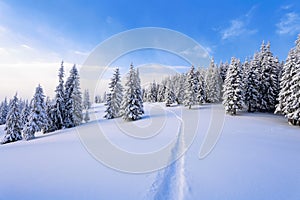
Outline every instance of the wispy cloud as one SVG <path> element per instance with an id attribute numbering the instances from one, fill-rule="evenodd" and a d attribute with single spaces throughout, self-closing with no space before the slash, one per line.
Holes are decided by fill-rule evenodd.
<path id="1" fill-rule="evenodd" d="M 289 5 L 282 5 L 280 8 L 283 10 L 290 10 L 288 9 L 292 8 L 293 5 L 291 4 L 287 4 Z"/>
<path id="2" fill-rule="evenodd" d="M 222 40 L 224 40 L 232 38 L 237 37 L 243 34 L 252 35 L 250 34 L 254 34 L 258 31 L 256 29 L 252 29 L 248 28 L 248 26 L 250 22 L 250 20 L 255 9 L 255 6 L 253 6 L 246 14 L 230 21 L 230 25 L 229 26 L 225 28 L 220 30 Z"/>
<path id="3" fill-rule="evenodd" d="M 288 12 L 280 19 L 279 23 L 276 24 L 277 28 L 276 33 L 280 34 L 281 35 L 289 34 L 290 35 L 300 32 L 300 17 L 297 13 L 293 12 Z"/>

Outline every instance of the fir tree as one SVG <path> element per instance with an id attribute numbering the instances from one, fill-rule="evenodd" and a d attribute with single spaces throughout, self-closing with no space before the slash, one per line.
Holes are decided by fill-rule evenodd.
<path id="1" fill-rule="evenodd" d="M 246 66 L 244 69 L 245 71 L 244 75 L 245 75 L 244 79 L 245 89 L 245 102 L 248 107 L 248 112 L 253 112 L 258 108 L 260 96 L 259 91 L 259 82 L 260 84 L 259 78 L 260 74 L 259 72 L 260 68 L 259 63 L 259 55 L 257 54 L 255 54 L 253 58 L 253 59 L 249 65 L 246 64 Z"/>
<path id="2" fill-rule="evenodd" d="M 28 118 L 30 113 L 30 109 L 31 110 L 29 105 L 28 102 L 29 101 L 26 101 L 21 112 L 22 127 L 24 127 L 27 122 L 28 122 Z"/>
<path id="3" fill-rule="evenodd" d="M 228 69 L 224 85 L 223 98 L 223 104 L 225 107 L 226 112 L 232 115 L 236 115 L 236 112 L 243 109 L 243 93 L 242 74 L 241 70 L 240 61 L 235 58 L 232 58 L 231 63 Z"/>
<path id="4" fill-rule="evenodd" d="M 116 69 L 111 80 L 110 85 L 109 83 L 110 92 L 107 96 L 106 107 L 105 113 L 106 113 L 104 117 L 108 119 L 116 118 L 120 116 L 120 111 L 122 102 L 123 94 L 123 89 L 121 83 L 120 84 L 121 80 L 119 70 L 117 67 Z"/>
<path id="5" fill-rule="evenodd" d="M 21 131 L 22 129 L 22 123 L 20 110 L 19 105 L 19 101 L 16 94 L 12 100 L 11 101 L 9 107 L 9 112 L 8 112 L 5 126 L 4 130 L 5 134 L 3 139 L 2 142 L 3 144 L 6 143 L 17 141 L 22 139 Z"/>
<path id="6" fill-rule="evenodd" d="M 79 74 L 77 69 L 75 65 L 74 65 L 70 72 L 70 74 L 66 82 L 65 87 L 65 110 L 64 115 L 65 119 L 64 123 L 66 128 L 69 128 L 77 126 L 81 124 L 83 116 L 82 113 L 82 95 L 80 91 L 80 87 Z"/>
<path id="7" fill-rule="evenodd" d="M 196 75 L 198 79 L 197 97 L 197 102 L 200 104 L 204 103 L 206 98 L 205 85 L 205 81 L 203 75 L 200 71 L 199 69 L 196 73 Z"/>
<path id="8" fill-rule="evenodd" d="M 53 104 L 53 103 L 49 97 L 47 97 L 46 102 L 46 108 L 47 120 L 44 127 L 43 128 L 43 133 L 49 133 L 58 130 L 57 123 L 56 124 L 57 118 L 56 120 L 57 115 L 56 113 L 58 109 L 56 108 L 56 104 Z"/>
<path id="9" fill-rule="evenodd" d="M 284 65 L 280 85 L 280 91 L 278 99 L 278 103 L 276 107 L 275 113 L 282 113 L 288 118 L 288 122 L 293 125 L 300 125 L 300 119 L 299 115 L 300 111 L 300 103 L 299 105 L 300 93 L 299 95 L 300 87 L 299 83 L 300 81 L 300 33 L 296 42 L 296 47 L 292 48 L 289 53 L 285 64 Z"/>
<path id="10" fill-rule="evenodd" d="M 137 74 L 132 64 L 131 64 L 129 72 L 127 75 L 127 79 L 125 85 L 125 91 L 122 103 L 122 109 L 123 119 L 126 120 L 136 120 L 141 118 L 142 112 L 141 113 L 142 108 L 140 107 L 142 102 L 140 102 L 140 99 L 138 91 L 140 86 L 138 86 L 139 82 L 138 81 Z"/>
<path id="11" fill-rule="evenodd" d="M 6 97 L 2 103 L 1 102 L 0 113 L 0 125 L 2 125 L 6 123 L 6 119 L 9 111 L 9 106 L 7 102 L 7 98 Z"/>
<path id="12" fill-rule="evenodd" d="M 266 44 L 265 46 L 263 42 L 261 49 L 261 74 L 260 95 L 261 93 L 260 100 L 260 111 L 264 112 L 269 111 L 274 111 L 276 103 L 276 99 L 278 95 L 279 90 L 278 79 L 279 78 L 277 68 L 278 70 L 278 67 L 275 62 L 275 60 L 271 51 L 270 50 L 270 43 Z"/>
<path id="13" fill-rule="evenodd" d="M 84 118 L 85 123 L 87 123 L 90 119 L 88 110 L 86 108 Z"/>
<path id="14" fill-rule="evenodd" d="M 30 114 L 28 118 L 28 122 L 25 125 L 23 129 L 23 136 L 25 140 L 33 139 L 36 132 L 38 132 L 42 131 L 47 124 L 48 120 L 46 111 L 46 107 L 44 98 L 45 98 L 42 87 L 39 84 L 35 92 L 34 96 L 32 100 L 32 106 Z"/>
<path id="15" fill-rule="evenodd" d="M 85 89 L 84 93 L 83 104 L 83 108 L 86 109 L 90 109 L 91 107 L 90 97 L 88 89 Z"/>
<path id="16" fill-rule="evenodd" d="M 175 95 L 173 91 L 174 91 L 174 88 L 172 87 L 172 83 L 170 79 L 167 81 L 167 85 L 165 97 L 165 104 L 167 107 L 171 106 L 171 104 L 175 103 Z"/>
<path id="17" fill-rule="evenodd" d="M 59 78 L 59 83 L 55 91 L 56 95 L 55 96 L 55 103 L 48 112 L 51 112 L 50 115 L 52 115 L 53 125 L 55 128 L 55 130 L 58 130 L 63 128 L 64 126 L 64 122 L 65 118 L 64 114 L 65 108 L 65 97 L 64 82 L 63 77 L 64 79 L 64 68 L 63 63 L 62 61 L 58 76 Z"/>
<path id="18" fill-rule="evenodd" d="M 197 93 L 198 85 L 197 78 L 195 74 L 195 71 L 194 66 L 192 66 L 186 77 L 185 88 L 184 105 L 189 107 L 190 110 L 192 106 L 192 105 L 196 105 L 197 101 Z"/>
<path id="19" fill-rule="evenodd" d="M 213 59 L 212 59 L 206 75 L 205 81 L 206 83 L 206 98 L 208 102 L 213 103 L 218 102 L 220 101 L 221 89 L 221 78 L 217 67 L 215 64 Z"/>

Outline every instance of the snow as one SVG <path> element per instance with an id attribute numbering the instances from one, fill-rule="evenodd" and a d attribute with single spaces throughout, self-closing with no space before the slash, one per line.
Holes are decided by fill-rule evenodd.
<path id="1" fill-rule="evenodd" d="M 253 113 L 239 112 L 237 116 L 226 115 L 222 133 L 219 140 L 211 153 L 203 159 L 199 159 L 200 148 L 211 121 L 212 111 L 212 105 L 204 104 L 198 110 L 196 106 L 190 110 L 185 107 L 177 106 L 165 108 L 164 103 L 156 103 L 152 104 L 144 103 L 145 114 L 142 119 L 134 122 L 125 122 L 121 119 L 107 120 L 103 119 L 105 108 L 103 104 L 97 104 L 90 112 L 91 121 L 78 127 L 78 130 L 87 130 L 91 125 L 99 124 L 111 141 L 122 148 L 134 152 L 150 152 L 167 144 L 175 138 L 180 126 L 180 121 L 176 116 L 184 109 L 192 114 L 199 113 L 200 118 L 198 134 L 186 154 L 179 160 L 163 170 L 148 173 L 136 174 L 126 173 L 114 170 L 102 164 L 91 156 L 82 144 L 75 128 L 62 130 L 43 135 L 37 134 L 34 140 L 11 143 L 0 146 L 1 170 L 0 191 L 0 199 L 165 199 L 300 199 L 300 166 L 300 140 L 299 127 L 289 126 L 285 119 L 281 116 L 263 113 Z M 131 136 L 118 132 L 117 124 L 125 126 L 129 123 L 134 123 L 138 126 L 143 127 L 154 125 L 157 129 L 152 137 L 141 140 L 136 140 Z M 181 146 L 177 145 L 170 153 L 170 160 Z M 176 144 L 184 145 L 184 141 L 180 138 Z M 2 138 L 4 126 L 0 126 L 0 134 Z"/>

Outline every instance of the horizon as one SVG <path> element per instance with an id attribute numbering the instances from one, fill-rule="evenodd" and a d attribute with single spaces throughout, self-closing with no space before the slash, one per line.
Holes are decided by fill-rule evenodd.
<path id="1" fill-rule="evenodd" d="M 125 2 L 115 1 L 91 1 L 87 3 L 83 1 L 65 1 L 55 0 L 48 3 L 30 0 L 20 2 L 15 0 L 1 0 L 0 5 L 0 15 L 2 19 L 0 23 L 0 67 L 3 71 L 0 75 L 0 98 L 11 98 L 17 91 L 21 98 L 31 98 L 35 88 L 39 83 L 43 86 L 44 91 L 47 96 L 53 96 L 57 81 L 57 74 L 61 61 L 65 60 L 65 75 L 68 76 L 69 69 L 75 64 L 80 68 L 93 50 L 101 43 L 116 34 L 136 28 L 149 27 L 159 27 L 177 31 L 191 38 L 201 45 L 208 53 L 210 58 L 214 57 L 215 63 L 230 61 L 231 57 L 236 57 L 243 61 L 259 50 L 262 41 L 271 41 L 271 52 L 283 62 L 286 58 L 289 50 L 294 46 L 294 42 L 300 32 L 300 4 L 296 1 L 270 1 L 238 2 L 232 1 L 220 2 L 215 6 L 216 1 L 202 2 L 192 1 L 188 3 L 179 1 L 169 2 L 146 2 L 132 1 L 126 10 Z M 188 65 L 182 58 L 174 59 L 174 55 L 156 50 L 148 51 L 130 52 L 126 55 L 120 57 L 111 65 L 119 67 L 123 77 L 131 62 L 137 67 L 153 64 L 168 66 L 184 66 L 174 69 L 182 73 Z M 157 73 L 158 81 L 161 74 Z"/>

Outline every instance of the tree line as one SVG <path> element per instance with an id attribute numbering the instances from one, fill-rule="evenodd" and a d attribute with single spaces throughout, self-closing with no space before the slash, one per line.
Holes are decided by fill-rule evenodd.
<path id="1" fill-rule="evenodd" d="M 66 128 L 71 128 L 80 125 L 84 119 L 84 121 L 89 121 L 88 109 L 90 108 L 91 104 L 89 100 L 89 94 L 86 89 L 84 93 L 84 99 L 82 99 L 82 94 L 80 90 L 80 79 L 78 71 L 75 65 L 72 68 L 66 82 L 64 82 L 64 66 L 62 61 L 58 74 L 59 82 L 55 90 L 55 97 L 52 101 L 48 96 L 46 99 L 41 85 L 37 86 L 33 97 L 30 102 L 18 98 L 17 94 L 8 102 L 6 97 L 0 107 L 0 124 L 5 124 L 4 131 L 4 136 L 2 140 L 2 144 L 12 142 L 23 139 L 28 140 L 35 138 L 35 133 L 42 131 L 43 133 L 47 133 Z M 84 108 L 86 111 L 84 115 L 83 114 Z"/>

